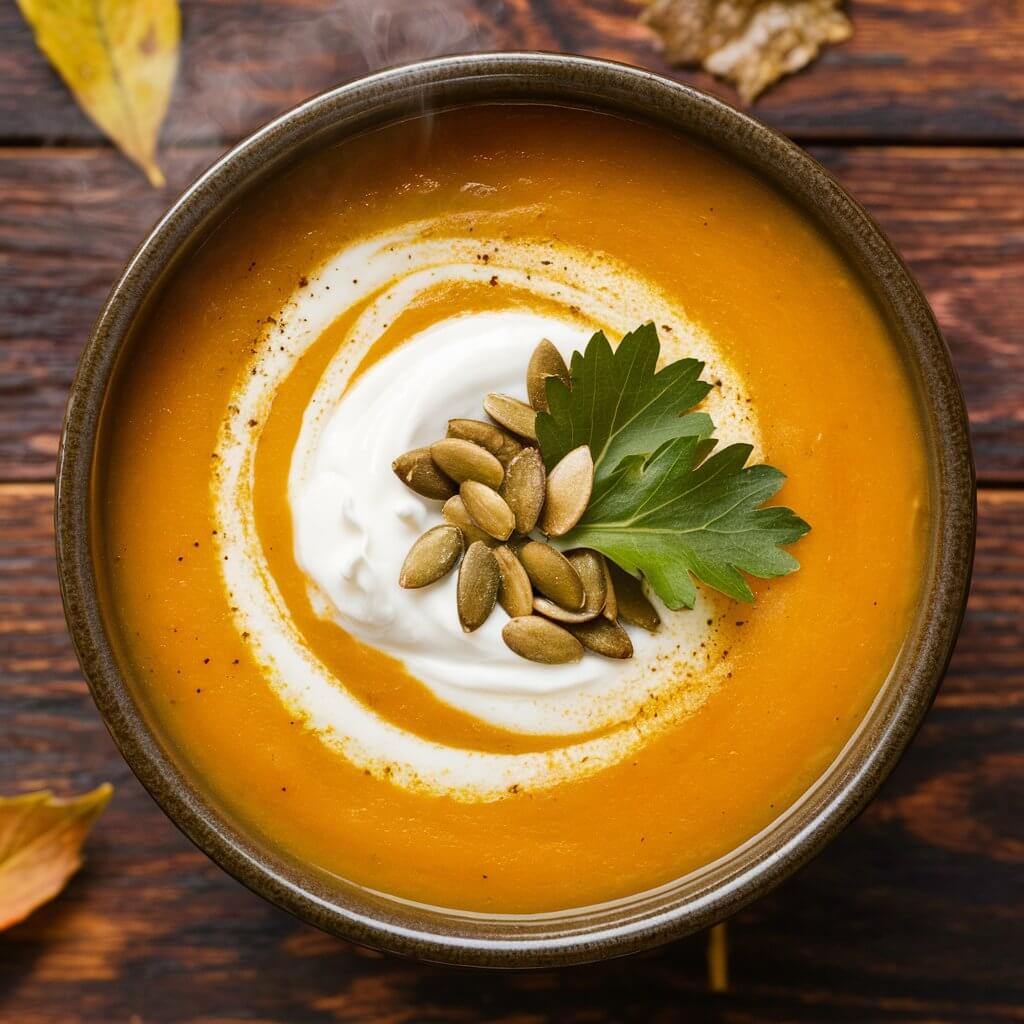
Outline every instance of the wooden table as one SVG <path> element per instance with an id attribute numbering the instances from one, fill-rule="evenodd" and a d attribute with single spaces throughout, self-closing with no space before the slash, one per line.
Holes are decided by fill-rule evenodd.
<path id="1" fill-rule="evenodd" d="M 970 407 L 981 488 L 978 555 L 970 609 L 955 659 L 935 707 L 902 765 L 864 816 L 797 877 L 729 924 L 731 991 L 708 993 L 702 938 L 599 967 L 502 976 L 422 966 L 350 947 L 298 922 L 244 890 L 191 847 L 145 794 L 116 753 L 92 705 L 65 633 L 53 563 L 51 513 L 54 458 L 65 395 L 90 324 L 122 264 L 173 196 L 232 142 L 307 95 L 387 63 L 458 50 L 520 48 L 578 51 L 667 70 L 629 0 L 184 0 L 183 63 L 163 138 L 167 189 L 154 192 L 79 112 L 35 48 L 13 3 L 0 6 L 0 667 L 0 790 L 78 792 L 110 779 L 118 794 L 89 844 L 87 865 L 58 900 L 0 938 L 0 1020 L 13 1022 L 390 1021 L 586 1022 L 699 1020 L 992 1021 L 1024 1019 L 1024 247 L 1024 13 L 1020 0 L 852 0 L 855 37 L 767 95 L 754 112 L 805 145 L 872 210 L 919 276 L 952 348 Z M 730 97 L 704 74 L 672 74 Z"/>

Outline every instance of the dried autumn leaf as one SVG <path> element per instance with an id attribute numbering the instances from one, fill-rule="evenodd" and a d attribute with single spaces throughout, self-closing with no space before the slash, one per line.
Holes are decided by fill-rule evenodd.
<path id="1" fill-rule="evenodd" d="M 21 921 L 37 908 L 57 895 L 82 863 L 81 847 L 93 823 L 108 803 L 113 791 L 108 783 L 82 796 L 67 800 L 55 799 L 48 790 L 11 798 L 0 797 L 0 931 Z"/>
<path id="2" fill-rule="evenodd" d="M 180 33 L 180 11 L 176 0 L 16 0 L 35 34 L 36 42 L 69 87 L 81 107 L 128 157 L 142 168 L 153 186 L 163 186 L 165 178 L 155 160 L 156 141 L 169 100 L 176 71 Z"/>
<path id="3" fill-rule="evenodd" d="M 785 74 L 793 73 L 811 62 L 824 44 L 841 42 L 851 36 L 852 28 L 848 18 L 839 8 L 842 0 L 647 0 L 648 6 L 642 17 L 662 38 L 667 59 L 674 64 L 703 66 L 706 71 L 734 82 L 744 101 L 749 102 Z"/>

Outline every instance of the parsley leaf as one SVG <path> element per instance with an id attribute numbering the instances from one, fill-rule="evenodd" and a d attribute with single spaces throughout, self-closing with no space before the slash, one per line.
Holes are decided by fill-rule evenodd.
<path id="1" fill-rule="evenodd" d="M 570 365 L 571 389 L 555 376 L 545 383 L 550 412 L 537 415 L 536 427 L 541 453 L 549 471 L 568 453 L 582 444 L 589 444 L 595 465 L 594 487 L 598 487 L 614 473 L 624 458 L 635 455 L 649 456 L 668 440 L 686 436 L 709 437 L 714 427 L 706 413 L 682 414 L 699 403 L 711 388 L 699 378 L 705 364 L 693 358 L 676 361 L 656 372 L 660 346 L 654 324 L 649 323 L 626 335 L 614 351 L 602 331 L 592 337 L 583 353 L 574 352 Z"/>
<path id="2" fill-rule="evenodd" d="M 735 443 L 701 462 L 707 444 L 698 436 L 688 436 L 667 441 L 650 458 L 640 455 L 625 457 L 595 490 L 590 504 L 577 526 L 555 543 L 561 548 L 589 547 L 601 552 L 632 575 L 643 573 L 657 595 L 671 609 L 694 606 L 695 588 L 691 576 L 735 599 L 752 602 L 754 596 L 739 570 L 764 579 L 794 572 L 800 564 L 779 546 L 799 540 L 811 527 L 788 508 L 758 506 L 777 492 L 785 478 L 781 472 L 767 465 L 744 467 L 752 446 Z"/>
<path id="3" fill-rule="evenodd" d="M 583 353 L 574 352 L 570 365 L 571 388 L 554 376 L 545 383 L 550 412 L 537 414 L 536 429 L 542 456 L 549 471 L 572 449 L 588 443 L 595 465 L 593 492 L 585 513 L 572 531 L 552 542 L 562 549 L 585 547 L 595 549 L 635 576 L 642 574 L 668 608 L 692 607 L 696 598 L 694 578 L 737 600 L 753 601 L 753 595 L 742 573 L 766 579 L 796 571 L 800 564 L 781 547 L 801 538 L 811 527 L 786 507 L 759 507 L 780 489 L 785 476 L 767 465 L 745 466 L 753 447 L 738 443 L 708 457 L 715 445 L 712 422 L 705 413 L 688 412 L 705 397 L 711 387 L 699 379 L 704 363 L 686 358 L 656 370 L 660 347 L 655 326 L 651 322 L 626 335 L 614 351 L 603 333 L 594 334 Z"/>

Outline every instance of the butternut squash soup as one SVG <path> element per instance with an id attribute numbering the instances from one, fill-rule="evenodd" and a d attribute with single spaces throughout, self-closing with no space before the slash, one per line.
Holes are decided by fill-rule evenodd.
<path id="1" fill-rule="evenodd" d="M 104 411 L 93 489 L 93 546 L 107 626 L 136 696 L 165 742 L 238 823 L 297 859 L 376 890 L 431 905 L 485 912 L 537 912 L 583 906 L 652 888 L 710 863 L 760 832 L 807 790 L 849 740 L 893 666 L 919 597 L 930 501 L 923 432 L 908 380 L 882 315 L 854 271 L 811 219 L 750 170 L 688 138 L 608 115 L 543 106 L 477 107 L 404 121 L 319 151 L 249 196 L 173 274 L 135 330 Z"/>

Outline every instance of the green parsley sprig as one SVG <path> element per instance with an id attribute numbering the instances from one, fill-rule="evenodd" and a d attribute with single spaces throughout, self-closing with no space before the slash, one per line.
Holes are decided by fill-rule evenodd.
<path id="1" fill-rule="evenodd" d="M 567 453 L 586 442 L 594 459 L 594 485 L 590 503 L 577 525 L 555 543 L 564 550 L 582 547 L 596 549 L 632 575 L 645 577 L 659 598 L 671 609 L 692 608 L 696 597 L 693 578 L 737 600 L 752 602 L 754 596 L 742 573 L 763 579 L 797 571 L 800 563 L 781 547 L 795 542 L 811 528 L 789 508 L 761 506 L 781 488 L 785 475 L 768 465 L 745 466 L 752 449 L 748 444 L 733 444 L 714 454 L 713 424 L 708 414 L 692 411 L 711 389 L 700 377 L 704 364 L 694 359 L 682 359 L 656 370 L 661 347 L 654 324 L 647 324 L 626 335 L 614 351 L 602 331 L 594 335 L 583 353 L 574 353 L 570 364 L 571 388 L 554 376 L 545 382 L 549 411 L 537 415 L 536 428 L 541 454 L 550 471 Z"/>

